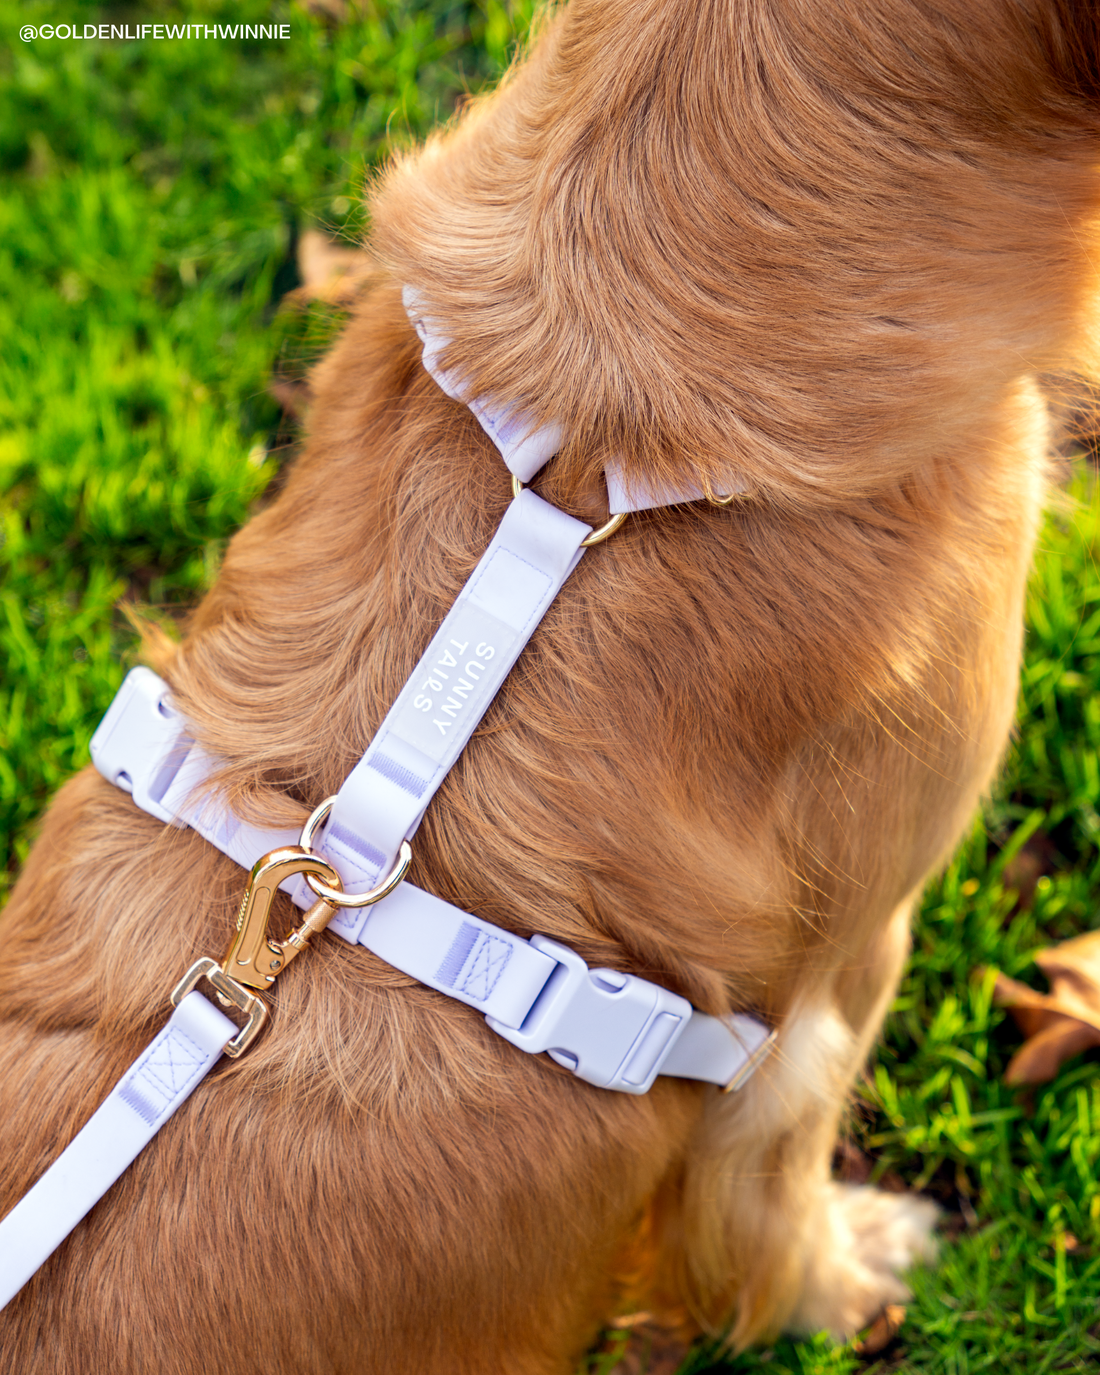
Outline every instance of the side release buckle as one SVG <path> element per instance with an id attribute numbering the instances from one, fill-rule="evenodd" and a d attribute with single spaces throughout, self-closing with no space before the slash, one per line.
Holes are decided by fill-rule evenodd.
<path id="1" fill-rule="evenodd" d="M 694 1010 L 688 1000 L 635 975 L 604 969 L 590 969 L 576 952 L 542 935 L 533 935 L 529 944 L 558 962 L 518 1030 L 489 1017 L 485 1019 L 494 1031 L 527 1053 L 547 1052 L 556 1062 L 573 1070 L 576 1076 L 596 1086 L 641 1095 L 650 1089 L 667 1055 L 687 1026 Z"/>
<path id="2" fill-rule="evenodd" d="M 170 703 L 165 683 L 148 668 L 139 667 L 130 671 L 90 741 L 92 763 L 109 782 L 131 794 L 139 807 L 167 824 L 178 826 L 182 824 L 162 799 L 194 742 L 187 735 L 185 721 Z"/>

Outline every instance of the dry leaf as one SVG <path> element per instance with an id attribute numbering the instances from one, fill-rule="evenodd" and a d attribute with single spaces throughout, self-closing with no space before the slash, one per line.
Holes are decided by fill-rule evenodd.
<path id="1" fill-rule="evenodd" d="M 1039 879 L 1056 871 L 1059 863 L 1059 857 L 1056 845 L 1044 832 L 1038 831 L 1031 835 L 1018 852 L 1007 862 L 1002 875 L 1004 887 L 1017 891 L 1019 907 L 1026 908 L 1031 906 Z"/>
<path id="2" fill-rule="evenodd" d="M 853 1141 L 846 1139 L 839 1139 L 835 1147 L 833 1161 L 833 1176 L 844 1183 L 865 1184 L 869 1182 L 873 1167 L 873 1162 Z"/>
<path id="3" fill-rule="evenodd" d="M 285 413 L 296 419 L 302 419 L 307 411 L 311 397 L 311 389 L 306 383 L 276 378 L 268 384 L 268 391 Z"/>
<path id="4" fill-rule="evenodd" d="M 886 1307 L 873 1322 L 862 1340 L 852 1343 L 855 1353 L 862 1356 L 871 1356 L 879 1353 L 887 1347 L 897 1334 L 906 1316 L 906 1307 L 896 1304 L 891 1304 Z"/>
<path id="5" fill-rule="evenodd" d="M 607 1336 L 604 1343 L 595 1354 L 615 1359 L 608 1375 L 674 1375 L 688 1356 L 692 1335 L 698 1331 L 688 1320 L 686 1312 L 676 1309 L 658 1314 L 646 1311 L 635 1312 L 613 1319 L 610 1325 L 616 1334 Z"/>
<path id="6" fill-rule="evenodd" d="M 360 290 L 372 269 L 372 260 L 365 251 L 343 242 L 335 241 L 316 229 L 307 229 L 298 239 L 297 263 L 302 285 L 283 297 L 286 302 L 303 305 L 313 300 L 324 300 L 334 304 L 349 303 Z"/>
<path id="7" fill-rule="evenodd" d="M 998 972 L 993 997 L 998 1006 L 1007 1007 L 1027 1039 L 1007 1068 L 1004 1077 L 1007 1084 L 1034 1085 L 1049 1082 L 1067 1060 L 1100 1042 L 1100 931 L 1091 932 L 1040 952 L 1035 960 L 1050 982 L 1051 992 L 1044 995 Z"/>

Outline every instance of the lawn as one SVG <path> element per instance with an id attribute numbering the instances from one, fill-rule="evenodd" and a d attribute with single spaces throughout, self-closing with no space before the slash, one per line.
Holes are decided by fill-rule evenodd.
<path id="1" fill-rule="evenodd" d="M 370 0 L 337 23 L 336 9 L 197 0 L 182 14 L 154 0 L 140 6 L 0 0 L 0 834 L 6 839 L 0 898 L 6 893 L 52 790 L 88 760 L 88 738 L 135 655 L 135 635 L 122 607 L 133 602 L 171 623 L 210 585 L 224 545 L 294 452 L 294 431 L 267 389 L 272 374 L 298 376 L 339 327 L 331 309 L 278 310 L 296 280 L 296 242 L 310 226 L 353 237 L 363 229 L 360 194 L 368 169 L 394 144 L 420 135 L 504 67 L 531 8 L 488 0 Z M 898 1338 L 871 1359 L 818 1338 L 725 1360 L 700 1347 L 682 1372 L 919 1372 L 923 1375 L 1095 1370 L 1099 1358 L 1100 1088 L 1095 1057 L 1070 1062 L 1051 1086 L 1024 1094 L 1000 1079 L 1020 1035 L 991 1000 L 993 966 L 1042 988 L 1032 960 L 1037 949 L 1090 928 L 1100 873 L 1100 575 L 1100 497 L 1084 463 L 1077 464 L 1064 505 L 1048 520 L 1032 585 L 1019 731 L 997 796 L 945 875 L 928 891 L 916 929 L 911 968 L 854 1105 L 841 1167 L 851 1176 L 928 1189 L 948 1210 L 940 1264 L 914 1277 L 915 1297 Z M 289 24 L 289 38 L 80 41 L 19 37 L 23 24 L 179 22 Z M 614 1341 L 592 1371 L 613 1365 Z"/>

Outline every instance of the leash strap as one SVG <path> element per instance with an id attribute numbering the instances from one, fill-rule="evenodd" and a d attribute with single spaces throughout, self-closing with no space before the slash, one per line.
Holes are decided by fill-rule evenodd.
<path id="1" fill-rule="evenodd" d="M 67 1148 L 0 1224 L 0 1308 L 7 1304 L 125 1170 L 219 1059 L 223 1050 L 237 1032 L 237 1027 L 197 991 L 182 999 L 166 1026 L 149 1044 Z"/>

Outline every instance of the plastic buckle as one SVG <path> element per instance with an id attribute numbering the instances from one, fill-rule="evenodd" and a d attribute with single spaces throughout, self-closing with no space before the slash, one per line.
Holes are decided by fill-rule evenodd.
<path id="1" fill-rule="evenodd" d="M 193 743 L 186 733 L 184 718 L 170 705 L 165 683 L 148 668 L 139 667 L 130 671 L 90 741 L 90 752 L 94 765 L 107 780 L 133 796 L 137 805 L 166 823 L 181 824 L 162 801 Z"/>
<path id="2" fill-rule="evenodd" d="M 518 1030 L 490 1018 L 486 1022 L 503 1038 L 527 1053 L 545 1052 L 589 1084 L 634 1094 L 645 1094 L 652 1085 L 667 1054 L 686 1027 L 694 1009 L 686 999 L 637 976 L 604 969 L 590 969 L 576 952 L 539 934 L 531 937 L 530 945 L 558 962 Z"/>
<path id="3" fill-rule="evenodd" d="M 258 858 L 276 848 L 297 844 L 299 829 L 265 830 L 243 823 L 216 800 L 208 799 L 205 806 L 191 806 L 191 798 L 202 786 L 215 764 L 191 738 L 185 718 L 173 706 L 167 684 L 148 668 L 137 667 L 128 674 L 92 738 L 89 749 L 96 769 L 110 782 L 130 794 L 141 809 L 168 824 L 181 828 L 189 826 L 249 870 Z M 307 909 L 315 900 L 299 874 L 294 874 L 279 886 Z"/>

